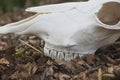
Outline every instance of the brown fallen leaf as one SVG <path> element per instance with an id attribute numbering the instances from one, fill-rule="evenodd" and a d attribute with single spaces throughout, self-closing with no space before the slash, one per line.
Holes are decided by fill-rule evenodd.
<path id="1" fill-rule="evenodd" d="M 9 66 L 10 62 L 6 59 L 5 58 L 1 58 L 0 60 L 0 64 L 7 64 L 5 65 Z"/>
<path id="2" fill-rule="evenodd" d="M 118 70 L 114 70 L 113 72 L 116 78 L 120 79 L 120 69 Z"/>
<path id="3" fill-rule="evenodd" d="M 76 80 L 90 80 L 86 74 L 85 72 L 80 72 L 79 74 L 74 76 L 73 79 Z"/>
<path id="4" fill-rule="evenodd" d="M 54 76 L 57 80 L 72 80 L 70 76 L 66 74 L 60 73 L 55 73 Z"/>
<path id="5" fill-rule="evenodd" d="M 114 60 L 108 56 L 105 56 L 104 54 L 104 56 L 108 62 L 113 64 L 117 64 L 115 60 Z"/>
<path id="6" fill-rule="evenodd" d="M 96 59 L 94 55 L 90 54 L 88 54 L 84 56 L 83 59 L 90 65 L 95 65 L 95 63 Z"/>
<path id="7" fill-rule="evenodd" d="M 13 79 L 17 79 L 28 78 L 32 76 L 34 73 L 35 75 L 35 71 L 36 72 L 38 68 L 37 67 L 34 63 L 28 63 L 25 65 L 21 64 L 23 65 L 18 65 L 17 69 L 18 67 L 18 69 L 15 73 L 11 75 L 12 80 Z"/>

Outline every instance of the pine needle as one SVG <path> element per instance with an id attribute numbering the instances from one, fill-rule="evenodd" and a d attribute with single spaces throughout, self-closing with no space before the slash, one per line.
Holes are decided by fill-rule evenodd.
<path id="1" fill-rule="evenodd" d="M 19 40 L 20 42 L 26 45 L 34 50 L 38 52 L 43 56 L 43 50 L 41 49 L 39 50 L 33 46 L 24 41 L 20 39 Z"/>

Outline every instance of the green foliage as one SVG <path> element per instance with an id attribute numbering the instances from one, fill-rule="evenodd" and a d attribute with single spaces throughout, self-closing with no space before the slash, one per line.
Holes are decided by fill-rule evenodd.
<path id="1" fill-rule="evenodd" d="M 26 0 L 12 0 L 14 1 L 14 5 L 18 7 L 24 7 L 24 6 L 26 2 Z"/>
<path id="2" fill-rule="evenodd" d="M 10 11 L 12 10 L 13 4 L 12 5 L 13 1 L 14 0 L 0 0 L 0 7 L 2 11 L 3 9 L 3 12 Z"/>
<path id="3" fill-rule="evenodd" d="M 16 8 L 20 8 L 25 7 L 25 5 L 27 1 L 28 0 L 0 0 L 0 10 L 2 10 L 4 12 L 12 11 Z M 31 0 L 29 1 L 33 2 L 34 5 L 36 5 L 38 0 Z"/>

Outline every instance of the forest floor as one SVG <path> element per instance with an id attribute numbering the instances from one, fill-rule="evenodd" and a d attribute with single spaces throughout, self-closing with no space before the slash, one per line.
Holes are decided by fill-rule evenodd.
<path id="1" fill-rule="evenodd" d="M 62 60 L 54 60 L 48 57 L 44 56 L 43 49 L 44 45 L 44 41 L 38 38 L 37 36 L 33 35 L 21 35 L 7 34 L 5 35 L 0 35 L 0 80 L 120 80 L 120 44 L 119 40 L 113 44 L 100 48 L 95 54 L 95 55 L 90 54 L 84 55 L 84 56 L 80 58 L 75 58 L 77 59 L 67 62 L 66 62 Z M 18 10 L 20 11 L 17 11 L 5 14 L 0 13 L 0 25 L 3 25 L 8 23 L 17 21 L 33 15 L 32 13 L 28 13 L 23 10 Z"/>

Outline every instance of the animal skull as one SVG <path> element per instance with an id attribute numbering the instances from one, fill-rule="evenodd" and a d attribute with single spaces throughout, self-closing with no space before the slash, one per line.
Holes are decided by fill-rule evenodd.
<path id="1" fill-rule="evenodd" d="M 8 24 L 1 27 L 0 28 L 0 34 L 12 33 L 17 34 L 30 34 L 28 33 L 34 34 L 38 36 L 44 40 L 45 42 L 44 52 L 46 56 L 49 56 L 55 59 L 56 58 L 63 59 L 67 61 L 71 60 L 77 57 L 77 56 L 81 56 L 85 54 L 91 54 L 95 53 L 96 50 L 101 47 L 112 43 L 116 41 L 119 38 L 120 34 L 120 30 L 119 32 L 120 26 L 120 0 L 91 0 L 87 2 L 72 2 L 59 4 L 47 5 L 43 6 L 33 7 L 26 9 L 26 11 L 35 12 L 37 12 L 37 14 L 29 18 L 22 20 L 18 22 Z"/>

